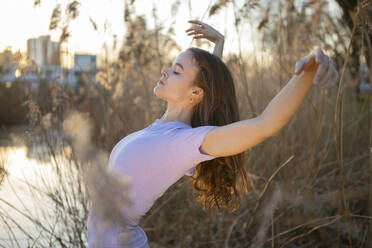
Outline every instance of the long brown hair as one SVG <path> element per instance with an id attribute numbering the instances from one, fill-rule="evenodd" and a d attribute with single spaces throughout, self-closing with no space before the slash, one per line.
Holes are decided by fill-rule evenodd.
<path id="1" fill-rule="evenodd" d="M 199 70 L 193 84 L 202 88 L 204 93 L 203 100 L 195 106 L 191 121 L 191 126 L 196 127 L 206 125 L 222 126 L 234 122 L 239 121 L 240 117 L 233 78 L 228 68 L 220 58 L 204 50 L 197 48 L 190 48 L 186 50 L 191 52 L 195 64 Z M 245 188 L 248 192 L 247 174 L 244 167 L 246 151 L 232 156 L 224 157 L 220 157 L 198 164 L 193 179 L 193 186 L 199 195 L 199 199 L 204 209 L 210 213 L 213 207 L 224 208 L 235 211 L 239 208 L 241 196 Z M 240 187 L 238 190 L 238 183 L 240 177 Z"/>

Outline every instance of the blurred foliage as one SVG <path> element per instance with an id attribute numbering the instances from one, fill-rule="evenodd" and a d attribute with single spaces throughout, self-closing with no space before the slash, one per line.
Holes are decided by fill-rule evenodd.
<path id="1" fill-rule="evenodd" d="M 312 90 L 300 110 L 280 133 L 249 151 L 246 167 L 248 172 L 251 191 L 243 200 L 241 209 L 233 214 L 215 210 L 214 216 L 208 216 L 193 199 L 189 178 L 183 178 L 169 189 L 155 204 L 148 214 L 140 223 L 148 235 L 151 247 L 243 247 L 253 245 L 260 247 L 336 247 L 366 247 L 368 220 L 367 184 L 368 154 L 369 109 L 355 100 L 354 92 L 346 84 L 343 111 L 345 148 L 344 154 L 346 181 L 345 192 L 351 214 L 352 222 L 342 217 L 340 189 L 341 182 L 338 174 L 333 127 L 334 102 L 337 94 L 336 90 L 325 88 Z M 174 30 L 162 23 L 154 8 L 151 20 L 136 14 L 135 1 L 125 1 L 123 22 L 127 31 L 122 44 L 118 44 L 119 54 L 115 60 L 104 59 L 96 79 L 98 83 L 91 82 L 87 77 L 83 78 L 79 88 L 73 89 L 64 85 L 40 83 L 39 95 L 26 95 L 27 83 L 17 85 L 17 94 L 10 89 L 1 89 L 1 96 L 7 104 L 14 100 L 14 109 L 3 107 L 0 111 L 11 111 L 20 118 L 25 116 L 26 109 L 29 122 L 34 127 L 35 137 L 43 137 L 52 157 L 61 152 L 58 139 L 64 137 L 63 124 L 68 114 L 73 111 L 85 113 L 92 123 L 92 146 L 87 156 L 94 160 L 94 151 L 101 149 L 109 153 L 117 142 L 127 135 L 143 128 L 164 112 L 166 104 L 153 96 L 153 87 L 160 76 L 160 71 L 173 60 L 172 53 L 181 52 L 174 38 Z M 230 6 L 234 16 L 234 27 L 230 27 L 231 32 L 240 32 L 245 24 L 254 24 L 260 37 L 262 52 L 270 51 L 272 62 L 266 66 L 259 65 L 260 52 L 246 58 L 241 50 L 236 54 L 229 54 L 223 59 L 234 75 L 241 114 L 245 118 L 257 116 L 293 73 L 296 60 L 317 46 L 325 50 L 339 69 L 343 64 L 350 30 L 341 19 L 335 19 L 327 10 L 327 1 L 296 1 L 282 0 L 274 2 L 217 0 L 209 11 L 209 16 L 217 15 Z M 56 207 L 56 218 L 65 214 L 65 232 L 70 235 L 65 241 L 59 233 L 51 237 L 54 246 L 85 247 L 86 230 L 85 223 L 88 211 L 86 194 L 80 188 L 75 195 L 63 194 L 63 189 L 49 193 Z M 68 1 L 72 4 L 66 13 L 57 5 L 52 14 L 51 28 L 65 30 L 62 34 L 68 37 L 68 25 L 78 14 L 79 2 Z M 77 161 L 74 151 L 65 155 L 72 168 L 69 173 L 78 176 L 83 162 Z M 364 0 L 366 12 L 361 12 L 361 23 L 364 34 L 369 31 L 369 5 Z M 172 15 L 176 15 L 182 1 L 174 1 L 171 7 Z M 97 33 L 103 30 L 95 23 L 94 16 L 89 19 Z M 62 173 L 58 183 L 66 185 L 66 177 Z M 71 207 L 70 197 L 80 204 Z M 27 109 L 21 108 L 21 102 L 25 100 Z M 78 125 L 71 125 L 74 131 L 78 133 Z M 347 81 L 351 81 L 353 72 L 347 75 Z M 85 131 L 84 126 L 78 121 L 80 130 Z M 150 21 L 155 24 L 153 29 L 147 25 Z M 35 236 L 35 247 L 40 243 Z M 40 1 L 35 1 L 35 5 L 40 5 Z"/>
<path id="2" fill-rule="evenodd" d="M 80 2 L 75 0 L 71 1 L 69 1 L 65 9 L 65 15 L 62 15 L 62 13 L 61 4 L 57 4 L 54 9 L 53 8 L 52 14 L 50 19 L 49 30 L 53 30 L 60 29 L 61 33 L 59 41 L 62 43 L 67 40 L 70 36 L 71 35 L 69 30 L 68 29 L 71 22 L 78 17 L 79 13 Z"/>
<path id="3" fill-rule="evenodd" d="M 358 76 L 359 69 L 360 65 L 360 57 L 363 55 L 370 71 L 372 71 L 372 6 L 372 2 L 369 0 L 361 0 L 363 1 L 351 0 L 346 1 L 342 0 L 335 0 L 343 10 L 342 21 L 348 28 L 350 33 L 355 24 L 357 27 L 355 37 L 352 46 L 350 62 L 351 73 L 354 78 Z M 359 8 L 359 14 L 357 17 L 356 15 Z"/>
<path id="4" fill-rule="evenodd" d="M 27 121 L 26 115 L 27 113 L 27 107 L 23 103 L 26 99 L 26 93 L 25 84 L 19 81 L 16 81 L 12 83 L 5 83 L 0 84 L 0 125 L 16 125 L 25 124 Z"/>

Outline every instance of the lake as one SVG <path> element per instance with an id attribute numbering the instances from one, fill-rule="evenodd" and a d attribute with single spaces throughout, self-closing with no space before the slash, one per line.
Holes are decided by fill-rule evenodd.
<path id="1" fill-rule="evenodd" d="M 26 127 L 2 129 L 0 136 L 0 162 L 8 173 L 4 178 L 0 187 L 0 215 L 1 219 L 0 242 L 0 247 L 49 247 L 64 244 L 70 247 L 84 247 L 87 243 L 84 219 L 87 211 L 86 201 L 86 194 L 79 184 L 80 179 L 71 160 L 71 148 L 60 143 L 58 136 L 50 132 L 48 133 L 54 142 L 52 155 L 47 144 L 42 138 L 40 131 L 31 131 Z"/>

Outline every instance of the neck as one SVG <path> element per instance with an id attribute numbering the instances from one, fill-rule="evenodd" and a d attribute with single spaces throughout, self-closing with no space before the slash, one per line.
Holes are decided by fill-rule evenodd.
<path id="1" fill-rule="evenodd" d="M 191 118 L 193 109 L 188 106 L 187 107 L 179 105 L 172 105 L 168 103 L 166 111 L 160 119 L 167 122 L 170 121 L 177 121 L 185 123 L 191 126 Z"/>

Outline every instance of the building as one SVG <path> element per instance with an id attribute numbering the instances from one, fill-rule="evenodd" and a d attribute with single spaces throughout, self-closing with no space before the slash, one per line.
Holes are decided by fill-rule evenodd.
<path id="1" fill-rule="evenodd" d="M 17 65 L 21 57 L 21 53 L 12 54 L 11 50 L 7 48 L 4 52 L 0 53 L 0 83 L 8 83 L 9 85 L 16 80 L 22 81 L 36 85 L 43 81 L 49 83 L 55 82 L 75 88 L 91 83 L 96 83 L 95 77 L 97 72 L 96 55 L 82 54 L 75 54 L 68 49 L 68 44 L 50 41 L 50 35 L 44 35 L 37 38 L 32 38 L 27 40 L 27 53 L 30 66 L 31 67 L 24 70 Z"/>
<path id="2" fill-rule="evenodd" d="M 72 48 L 70 44 L 65 42 L 62 42 L 60 46 L 60 64 L 62 68 L 67 69 L 72 69 L 74 66 L 74 53 Z"/>
<path id="3" fill-rule="evenodd" d="M 75 71 L 86 72 L 95 72 L 96 68 L 96 55 L 80 54 L 75 54 L 74 57 L 74 65 Z"/>
<path id="4" fill-rule="evenodd" d="M 95 77 L 97 72 L 96 65 L 96 55 L 80 54 L 75 54 L 74 57 L 74 74 L 76 77 L 77 87 L 79 87 L 86 83 L 91 82 L 96 82 Z"/>
<path id="5" fill-rule="evenodd" d="M 34 38 L 27 40 L 27 53 L 29 57 L 29 59 L 35 61 L 35 62 L 38 66 L 53 65 L 60 65 L 60 47 L 59 42 L 54 42 L 50 40 L 50 36 L 49 35 L 45 35 L 37 38 Z"/>

